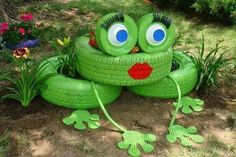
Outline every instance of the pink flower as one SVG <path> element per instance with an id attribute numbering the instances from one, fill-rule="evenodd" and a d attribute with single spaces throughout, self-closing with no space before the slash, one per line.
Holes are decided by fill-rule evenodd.
<path id="1" fill-rule="evenodd" d="M 21 14 L 20 19 L 25 22 L 32 21 L 33 19 L 33 15 L 31 13 L 27 13 L 22 15 Z"/>
<path id="2" fill-rule="evenodd" d="M 29 34 L 33 32 L 30 30 L 27 31 L 28 35 Z"/>
<path id="3" fill-rule="evenodd" d="M 21 35 L 25 35 L 25 29 L 21 27 L 20 26 L 19 31 Z"/>
<path id="4" fill-rule="evenodd" d="M 17 30 L 17 27 L 15 25 L 13 29 L 16 30 Z"/>
<path id="5" fill-rule="evenodd" d="M 9 27 L 8 23 L 4 22 L 5 23 L 0 23 L 0 35 L 4 34 L 8 29 L 9 31 Z"/>

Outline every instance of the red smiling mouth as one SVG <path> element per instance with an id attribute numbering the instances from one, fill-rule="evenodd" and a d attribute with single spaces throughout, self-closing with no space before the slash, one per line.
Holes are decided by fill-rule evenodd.
<path id="1" fill-rule="evenodd" d="M 146 62 L 142 63 L 137 63 L 132 66 L 128 71 L 129 77 L 130 75 L 133 79 L 140 80 L 148 78 L 151 75 L 153 68 Z"/>

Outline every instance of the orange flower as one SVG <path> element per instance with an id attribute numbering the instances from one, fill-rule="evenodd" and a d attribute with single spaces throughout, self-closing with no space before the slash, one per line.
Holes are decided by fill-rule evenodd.
<path id="1" fill-rule="evenodd" d="M 135 47 L 131 50 L 131 54 L 133 54 L 139 52 L 139 47 Z"/>
<path id="2" fill-rule="evenodd" d="M 24 58 L 27 59 L 30 53 L 29 49 L 25 47 L 23 48 L 19 48 L 13 51 L 13 57 L 18 58 L 16 59 L 20 58 Z"/>

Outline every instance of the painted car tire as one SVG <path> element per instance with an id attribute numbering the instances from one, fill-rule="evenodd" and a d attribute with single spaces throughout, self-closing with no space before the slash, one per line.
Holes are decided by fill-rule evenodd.
<path id="1" fill-rule="evenodd" d="M 162 23 L 156 22 L 153 23 L 154 15 L 155 13 L 149 13 L 140 18 L 138 22 L 138 34 L 139 32 L 138 39 L 138 43 L 140 47 L 144 52 L 151 53 L 157 53 L 165 51 L 173 45 L 175 40 L 175 27 L 171 20 L 164 16 L 165 15 L 157 14 L 157 16 L 160 16 L 160 18 L 166 18 L 163 20 L 167 21 L 168 19 L 170 23 L 168 30 Z M 155 23 L 157 23 L 165 28 L 167 34 L 164 42 L 158 46 L 159 45 L 153 45 L 149 44 L 146 38 L 146 34 L 149 27 Z"/>
<path id="2" fill-rule="evenodd" d="M 186 95 L 188 93 L 195 87 L 197 80 L 197 71 L 196 67 L 189 56 L 179 51 L 175 51 L 177 52 L 174 52 L 173 59 L 180 63 L 180 67 L 176 70 L 172 71 L 170 74 L 178 83 L 180 87 L 182 95 Z M 163 79 L 162 80 L 152 84 L 146 85 L 136 86 L 132 87 L 128 87 L 128 91 L 129 90 L 139 95 L 144 96 L 150 97 L 167 98 L 177 98 L 178 95 L 176 87 L 172 80 L 167 77 Z"/>
<path id="3" fill-rule="evenodd" d="M 137 42 L 137 37 L 138 31 L 137 26 L 135 22 L 132 18 L 125 14 L 119 13 L 109 13 L 101 18 L 97 23 L 96 26 L 95 35 L 96 33 L 96 41 L 98 46 L 103 52 L 113 56 L 118 56 L 128 54 L 136 44 Z M 109 23 L 110 19 L 119 14 L 121 14 L 123 19 L 124 19 L 124 22 L 115 22 L 116 24 L 118 23 L 122 24 L 127 28 L 129 39 L 124 45 L 116 46 L 115 46 L 109 41 L 108 34 L 108 28 L 105 29 L 103 25 L 108 21 Z"/>
<path id="4" fill-rule="evenodd" d="M 89 80 L 104 84 L 112 85 L 117 86 L 128 86 L 141 85 L 153 83 L 167 76 L 171 70 L 172 54 L 173 49 L 168 49 L 168 51 L 160 53 L 150 54 L 144 53 L 140 53 L 125 55 L 114 57 L 106 54 L 99 50 L 94 48 L 89 45 L 89 38 L 85 37 L 81 37 L 76 39 L 75 49 L 78 57 L 77 62 L 77 69 L 83 77 Z M 151 72 L 150 68 L 151 66 L 153 70 Z"/>
<path id="5" fill-rule="evenodd" d="M 49 102 L 56 105 L 68 108 L 77 109 L 86 109 L 95 108 L 99 107 L 96 97 L 92 89 L 91 82 L 84 80 L 70 78 L 58 73 L 54 77 L 54 75 L 42 83 L 39 89 L 39 92 L 40 96 Z M 121 92 L 122 87 L 119 87 L 103 85 L 95 83 L 95 86 L 104 104 L 108 104 L 112 102 L 117 99 Z M 60 65 L 60 64 L 59 60 L 58 61 L 58 55 L 57 57 L 53 57 L 46 60 L 41 63 L 42 65 L 47 64 L 45 70 L 44 68 L 39 77 L 42 77 L 47 74 L 53 73 L 57 73 L 57 70 Z"/>

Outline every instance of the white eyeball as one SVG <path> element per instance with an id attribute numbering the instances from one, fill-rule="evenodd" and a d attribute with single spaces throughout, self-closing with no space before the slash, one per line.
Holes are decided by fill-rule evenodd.
<path id="1" fill-rule="evenodd" d="M 108 33 L 108 38 L 111 44 L 115 45 L 116 46 L 120 46 L 124 44 L 128 41 L 128 36 L 129 38 L 127 28 L 122 24 L 117 23 L 115 24 L 114 24 L 109 28 Z"/>
<path id="2" fill-rule="evenodd" d="M 146 39 L 149 44 L 154 45 L 159 45 L 165 41 L 166 37 L 166 31 L 164 27 L 162 25 L 158 24 L 155 24 L 151 25 L 148 29 L 146 33 Z"/>

